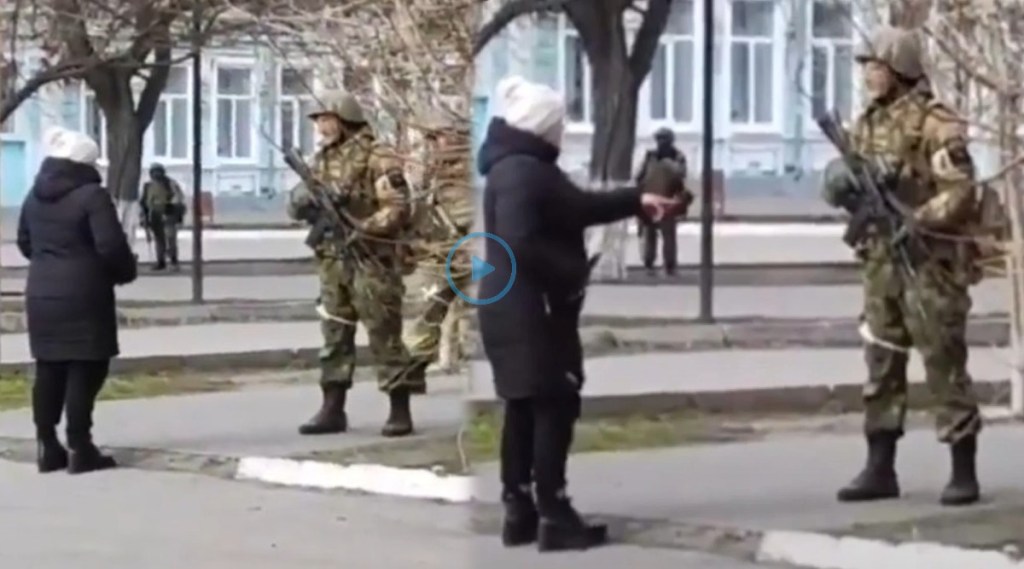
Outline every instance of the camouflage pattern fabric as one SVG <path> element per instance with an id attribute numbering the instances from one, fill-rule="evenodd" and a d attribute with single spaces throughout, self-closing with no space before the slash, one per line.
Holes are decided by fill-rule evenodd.
<path id="1" fill-rule="evenodd" d="M 906 365 L 911 345 L 922 355 L 927 383 L 934 397 L 937 434 L 942 442 L 952 443 L 981 431 L 981 420 L 967 367 L 966 322 L 971 305 L 965 273 L 969 262 L 962 257 L 958 245 L 946 239 L 925 237 L 931 257 L 918 261 L 916 282 L 907 282 L 883 238 L 873 235 L 862 246 L 864 297 L 862 334 L 869 343 L 865 354 L 870 377 L 864 391 L 867 432 L 892 431 L 902 433 L 907 401 Z M 887 104 L 872 103 L 855 123 L 851 133 L 855 151 L 860 155 L 879 157 L 895 167 L 898 175 L 893 192 L 903 203 L 911 207 L 917 225 L 927 230 L 955 232 L 963 226 L 965 214 L 972 207 L 974 168 L 966 146 L 964 125 L 955 114 L 923 91 L 912 90 Z"/>
<path id="2" fill-rule="evenodd" d="M 344 194 L 346 210 L 360 225 L 378 263 L 357 265 L 328 241 L 318 246 L 316 253 L 319 263 L 322 329 L 324 344 L 321 354 L 322 382 L 351 385 L 354 368 L 356 322 L 362 322 L 368 331 L 370 351 L 377 369 L 378 384 L 381 391 L 390 392 L 399 387 L 406 387 L 413 393 L 423 393 L 426 385 L 409 374 L 412 362 L 402 341 L 402 305 L 404 289 L 396 253 L 396 240 L 401 237 L 408 216 L 408 191 L 397 158 L 390 149 L 378 143 L 368 128 L 364 128 L 342 142 L 323 147 L 314 159 L 313 170 L 317 177 Z"/>
<path id="3" fill-rule="evenodd" d="M 431 363 L 437 360 L 443 324 L 451 309 L 458 310 L 464 303 L 451 286 L 446 275 L 447 256 L 452 246 L 469 232 L 475 217 L 474 193 L 470 181 L 469 162 L 466 158 L 469 145 L 463 145 L 454 133 L 449 133 L 443 146 L 435 149 L 428 156 L 423 183 L 436 198 L 438 206 L 455 226 L 455 230 L 432 217 L 425 217 L 426 226 L 418 229 L 422 242 L 417 261 L 424 279 L 424 308 L 411 325 L 405 340 L 412 356 L 419 362 Z M 452 281 L 459 290 L 466 291 L 471 283 L 470 247 L 460 247 L 453 256 L 451 267 Z"/>

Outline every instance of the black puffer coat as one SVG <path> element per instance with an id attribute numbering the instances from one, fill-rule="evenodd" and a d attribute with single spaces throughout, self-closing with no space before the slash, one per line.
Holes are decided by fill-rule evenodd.
<path id="1" fill-rule="evenodd" d="M 589 273 L 584 231 L 588 226 L 618 221 L 641 213 L 640 192 L 629 189 L 598 193 L 579 190 L 557 166 L 558 149 L 534 135 L 511 127 L 501 119 L 492 120 L 479 155 L 479 169 L 486 178 L 483 207 L 485 230 L 505 241 L 514 252 L 516 273 L 514 283 L 503 298 L 477 308 L 483 347 L 492 367 L 497 394 L 504 399 L 565 396 L 577 393 L 583 382 L 583 355 L 578 329 L 583 292 Z M 480 281 L 479 299 L 495 298 L 504 289 L 512 271 L 512 263 L 501 244 L 489 238 L 486 243 L 486 259 L 496 270 Z"/>
<path id="2" fill-rule="evenodd" d="M 118 330 L 114 286 L 134 281 L 137 275 L 136 260 L 129 247 L 109 194 L 101 185 L 100 175 L 94 167 L 61 159 L 46 158 L 20 213 L 17 242 L 21 253 L 30 261 L 25 295 L 30 345 L 33 358 L 42 361 L 89 361 L 110 359 L 119 353 Z"/>

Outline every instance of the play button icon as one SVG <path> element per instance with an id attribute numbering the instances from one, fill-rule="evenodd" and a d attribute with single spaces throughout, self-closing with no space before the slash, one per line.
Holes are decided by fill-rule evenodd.
<path id="1" fill-rule="evenodd" d="M 512 288 L 516 278 L 517 264 L 512 250 L 506 241 L 494 234 L 483 232 L 474 232 L 463 237 L 454 244 L 448 253 L 445 265 L 445 272 L 449 285 L 456 294 L 468 303 L 474 305 L 486 305 L 496 302 L 505 296 Z M 509 261 L 507 265 L 503 261 L 490 259 L 504 268 L 500 271 L 494 264 L 476 255 L 470 256 L 470 283 L 476 283 L 489 276 L 495 274 L 492 278 L 498 278 L 497 273 L 507 273 L 500 277 L 508 280 L 498 293 L 488 298 L 478 298 L 471 296 L 459 288 L 452 273 L 452 264 L 456 253 L 461 247 L 468 246 L 469 241 L 475 239 L 484 239 L 498 244 L 508 257 Z M 464 285 L 465 271 L 462 267 L 460 281 Z M 494 254 L 495 248 L 491 247 L 490 254 Z"/>
<path id="2" fill-rule="evenodd" d="M 471 278 L 472 282 L 476 282 L 485 277 L 496 269 L 496 268 L 479 257 L 474 255 L 471 259 Z"/>

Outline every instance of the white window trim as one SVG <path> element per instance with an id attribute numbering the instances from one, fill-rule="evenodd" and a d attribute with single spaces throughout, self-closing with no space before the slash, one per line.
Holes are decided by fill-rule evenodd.
<path id="1" fill-rule="evenodd" d="M 174 100 L 185 100 L 187 104 L 187 149 L 185 158 L 175 158 L 171 156 L 161 156 L 156 153 L 155 124 L 156 117 L 154 113 L 154 121 L 147 130 L 145 143 L 148 150 L 147 154 L 150 159 L 165 165 L 173 165 L 178 166 L 193 163 L 194 138 L 192 120 L 192 105 L 194 92 L 193 85 L 192 64 L 184 63 L 173 67 L 182 68 L 186 71 L 187 78 L 186 95 L 162 93 L 160 101 L 168 104 Z M 171 148 L 170 140 L 168 140 L 167 149 Z M 173 132 L 169 127 L 167 133 Z"/>
<path id="2" fill-rule="evenodd" d="M 213 62 L 211 75 L 212 103 L 211 115 L 212 135 L 213 144 L 211 153 L 216 164 L 231 165 L 254 165 L 259 163 L 257 138 L 261 135 L 258 127 L 261 123 L 261 107 L 259 99 L 257 64 L 256 58 L 246 57 L 219 57 Z M 218 79 L 221 68 L 245 68 L 251 73 L 251 101 L 250 150 L 248 157 L 223 157 L 218 153 L 219 137 L 219 103 L 222 96 L 219 91 Z M 228 99 L 241 100 L 241 96 L 225 95 Z"/>
<path id="3" fill-rule="evenodd" d="M 91 135 L 88 131 L 89 99 L 95 99 L 95 94 L 84 80 L 79 80 L 79 123 L 81 131 L 87 135 Z M 99 148 L 100 152 L 100 157 L 96 164 L 102 167 L 109 166 L 109 161 L 107 140 L 106 123 L 107 120 L 103 111 L 96 103 L 99 110 L 100 130 L 100 135 L 99 139 L 95 141 Z"/>
<path id="4" fill-rule="evenodd" d="M 586 92 L 584 96 L 584 113 L 585 119 L 581 121 L 572 121 L 567 118 L 566 123 L 566 133 L 573 134 L 594 134 L 595 130 L 594 122 L 589 118 L 593 111 L 592 91 L 593 75 L 589 62 L 584 55 L 584 75 Z M 565 97 L 566 91 L 565 77 L 568 55 L 565 45 L 567 37 L 579 37 L 578 33 L 570 26 L 567 18 L 563 15 L 559 15 L 557 28 L 558 40 L 557 59 L 559 92 Z"/>
<path id="5" fill-rule="evenodd" d="M 651 113 L 651 97 L 653 68 L 646 78 L 639 94 L 641 103 L 638 107 L 638 114 L 642 119 L 638 124 L 638 133 L 645 132 L 640 127 L 645 127 L 651 135 L 657 128 L 666 127 L 678 132 L 692 133 L 700 131 L 703 113 L 704 89 L 703 73 L 696 73 L 699 67 L 703 68 L 703 50 L 704 34 L 703 25 L 704 3 L 699 0 L 694 0 L 693 29 L 690 34 L 677 34 L 665 32 L 659 40 L 659 44 L 666 50 L 666 84 L 667 90 L 666 99 L 668 106 L 666 119 L 654 119 Z M 692 79 L 692 96 L 693 104 L 691 121 L 676 121 L 672 116 L 672 102 L 675 97 L 674 87 L 675 79 L 673 73 L 674 52 L 669 48 L 676 40 L 689 40 L 693 42 L 693 69 L 695 73 Z"/>
<path id="6" fill-rule="evenodd" d="M 727 97 L 722 99 L 723 113 L 727 132 L 741 134 L 783 134 L 783 107 L 787 84 L 785 68 L 787 37 L 787 24 L 784 11 L 778 0 L 758 0 L 771 3 L 773 11 L 773 34 L 771 38 L 736 36 L 732 35 L 732 1 L 726 0 L 723 21 L 723 26 L 726 32 L 722 56 Z M 755 44 L 768 44 L 772 46 L 772 90 L 773 94 L 772 119 L 769 123 L 738 123 L 733 121 L 730 115 L 732 92 L 732 59 L 731 54 L 734 37 L 738 40 Z M 752 101 L 751 112 L 754 113 Z"/>
<path id="7" fill-rule="evenodd" d="M 802 93 L 806 94 L 802 105 L 805 118 L 804 125 L 805 133 L 813 138 L 825 140 L 814 120 L 810 96 L 812 87 L 813 73 L 812 47 L 823 46 L 849 45 L 856 52 L 863 44 L 868 19 L 865 10 L 869 9 L 856 0 L 846 0 L 852 5 L 853 35 L 849 41 L 825 38 L 814 38 L 813 33 L 813 2 L 808 2 L 805 30 L 807 41 L 807 47 L 803 52 L 803 70 L 801 76 Z M 855 62 L 851 67 L 852 73 L 851 116 L 842 116 L 844 122 L 851 122 L 862 111 L 863 98 L 862 79 L 858 66 Z M 834 79 L 830 65 L 830 75 L 828 83 L 829 92 L 832 92 Z"/>
<path id="8" fill-rule="evenodd" d="M 275 88 L 276 98 L 274 112 L 275 127 L 274 132 L 275 137 L 273 143 L 276 149 L 281 143 L 283 128 L 283 103 L 288 102 L 295 102 L 297 111 L 301 111 L 301 102 L 304 98 L 315 102 L 317 93 L 322 89 L 322 83 L 319 75 L 312 64 L 289 63 L 279 63 L 276 67 Z M 307 72 L 312 73 L 312 83 L 310 87 L 313 92 L 303 96 L 287 95 L 283 94 L 283 75 L 289 68 L 301 72 Z M 276 150 L 274 154 L 276 163 L 280 166 L 285 164 L 282 152 Z M 317 136 L 314 128 L 313 145 L 312 149 L 315 154 L 317 148 Z M 299 138 L 301 131 L 296 123 L 295 127 L 298 132 L 293 132 L 294 137 Z M 311 120 L 306 117 L 297 114 L 297 120 Z"/>

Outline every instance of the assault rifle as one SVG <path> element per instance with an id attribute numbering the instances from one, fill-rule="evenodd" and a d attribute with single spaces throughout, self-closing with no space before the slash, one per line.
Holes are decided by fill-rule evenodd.
<path id="1" fill-rule="evenodd" d="M 313 247 L 327 239 L 332 239 L 336 252 L 351 258 L 357 266 L 369 263 L 378 264 L 376 256 L 370 251 L 366 242 L 361 239 L 357 221 L 345 210 L 347 192 L 338 191 L 317 178 L 296 147 L 284 148 L 283 155 L 285 162 L 292 171 L 296 173 L 313 199 L 316 216 L 306 240 L 306 244 Z"/>
<path id="2" fill-rule="evenodd" d="M 891 165 L 877 158 L 860 156 L 852 149 L 838 112 L 834 110 L 817 117 L 815 121 L 826 138 L 836 149 L 847 168 L 853 188 L 850 196 L 845 197 L 840 205 L 852 215 L 842 239 L 849 245 L 855 246 L 865 238 L 870 228 L 874 228 L 880 236 L 888 241 L 888 246 L 908 278 L 916 279 L 916 263 L 927 253 L 907 222 L 913 211 L 891 194 L 889 189 L 896 179 L 897 173 Z"/>

